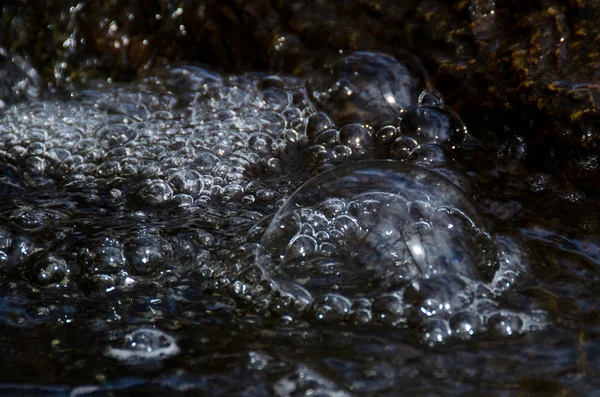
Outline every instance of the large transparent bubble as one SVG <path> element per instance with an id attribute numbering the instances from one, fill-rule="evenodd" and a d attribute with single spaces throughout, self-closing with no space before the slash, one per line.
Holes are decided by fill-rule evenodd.
<path id="1" fill-rule="evenodd" d="M 381 126 L 393 121 L 410 106 L 416 104 L 419 94 L 425 86 L 426 77 L 424 71 L 408 59 L 399 60 L 387 54 L 373 52 L 359 51 L 344 57 L 325 67 L 321 74 L 317 75 L 310 80 L 311 93 L 318 104 L 329 113 L 336 123 L 340 125 L 348 123 L 365 123 L 372 126 Z"/>
<path id="2" fill-rule="evenodd" d="M 424 340 L 432 343 L 443 342 L 450 336 L 462 336 L 470 329 L 468 336 L 485 328 L 489 317 L 505 315 L 496 299 L 525 271 L 526 265 L 519 245 L 510 239 L 496 236 L 490 224 L 465 193 L 448 180 L 438 174 L 417 166 L 393 161 L 365 161 L 333 168 L 317 176 L 298 189 L 278 211 L 265 231 L 255 259 L 279 288 L 279 294 L 301 303 L 315 320 L 349 320 L 362 323 L 376 319 L 395 324 L 412 324 Z M 481 302 L 488 302 L 494 309 L 481 309 Z M 281 313 L 281 297 L 274 302 Z"/>
<path id="3" fill-rule="evenodd" d="M 277 263 L 273 270 L 279 277 L 297 282 L 313 293 L 334 290 L 346 293 L 354 297 L 403 285 L 412 280 L 450 274 L 489 282 L 496 268 L 494 243 L 488 224 L 464 193 L 447 180 L 422 168 L 389 161 L 370 161 L 335 168 L 316 177 L 296 191 L 274 217 L 262 240 L 264 247 Z"/>

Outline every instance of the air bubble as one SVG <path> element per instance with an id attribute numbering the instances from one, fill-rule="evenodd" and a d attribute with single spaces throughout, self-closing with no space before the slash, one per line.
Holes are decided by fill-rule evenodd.
<path id="1" fill-rule="evenodd" d="M 383 323 L 392 324 L 400 319 L 403 314 L 403 302 L 401 297 L 397 294 L 385 294 L 378 297 L 373 301 L 372 308 L 372 313 L 375 319 Z"/>
<path id="2" fill-rule="evenodd" d="M 173 195 L 173 191 L 169 183 L 161 180 L 154 181 L 148 181 L 145 186 L 140 189 L 137 194 L 138 199 L 143 202 L 150 205 L 159 205 L 163 204 L 167 202 L 171 199 Z"/>
<path id="3" fill-rule="evenodd" d="M 67 276 L 68 268 L 66 261 L 59 256 L 49 254 L 43 256 L 37 260 L 33 266 L 34 281 L 40 285 L 45 286 L 60 283 Z"/>
<path id="4" fill-rule="evenodd" d="M 34 252 L 35 248 L 34 243 L 24 236 L 17 234 L 15 234 L 4 228 L 0 228 L 0 268 L 8 268 L 17 265 L 21 263 Z"/>
<path id="5" fill-rule="evenodd" d="M 462 277 L 484 281 L 478 270 L 495 262 L 494 243 L 487 235 L 491 235 L 486 221 L 463 193 L 448 181 L 422 168 L 385 161 L 370 161 L 333 168 L 314 178 L 295 192 L 275 216 L 265 232 L 262 243 L 275 261 L 270 270 L 275 278 L 291 282 L 301 279 L 311 295 L 334 289 L 350 299 L 358 296 L 383 294 L 407 286 L 412 282 L 420 283 L 418 297 L 410 300 L 416 309 L 422 301 L 435 297 L 441 306 L 438 310 L 452 313 L 471 303 L 474 294 Z M 312 237 L 302 233 L 301 219 L 309 219 L 315 213 L 322 214 L 315 225 L 329 236 L 329 241 L 316 245 L 317 241 Z M 355 211 L 364 212 L 363 222 L 350 214 Z M 288 248 L 282 253 L 281 246 Z"/>
<path id="6" fill-rule="evenodd" d="M 307 235 L 301 234 L 296 236 L 291 240 L 287 249 L 286 256 L 287 260 L 293 260 L 307 257 L 312 255 L 316 250 L 316 242 L 314 238 Z"/>
<path id="7" fill-rule="evenodd" d="M 446 342 L 452 335 L 450 327 L 446 320 L 438 319 L 429 319 L 424 322 L 422 328 L 423 342 L 429 346 L 433 346 L 437 344 L 441 344 Z"/>
<path id="8" fill-rule="evenodd" d="M 470 339 L 476 334 L 481 332 L 483 328 L 482 320 L 480 316 L 476 314 L 466 311 L 455 313 L 450 319 L 450 325 L 453 333 L 461 339 L 466 340 Z"/>
<path id="9" fill-rule="evenodd" d="M 124 253 L 131 273 L 135 275 L 149 275 L 161 269 L 164 270 L 170 266 L 174 255 L 171 243 L 165 239 L 157 235 L 141 233 L 137 236 L 127 239 L 124 245 Z"/>
<path id="10" fill-rule="evenodd" d="M 86 241 L 84 246 L 78 251 L 85 270 L 92 274 L 114 274 L 124 269 L 125 265 L 125 257 L 123 251 L 123 245 L 119 239 L 112 237 L 97 237 Z"/>
<path id="11" fill-rule="evenodd" d="M 204 187 L 202 176 L 198 172 L 190 170 L 184 169 L 179 169 L 171 174 L 168 180 L 175 190 L 182 193 L 195 194 L 199 194 Z"/>
<path id="12" fill-rule="evenodd" d="M 398 160 L 407 160 L 415 149 L 420 145 L 417 140 L 411 137 L 407 136 L 401 136 L 393 140 L 391 145 L 390 152 L 390 158 Z"/>
<path id="13" fill-rule="evenodd" d="M 399 125 L 400 135 L 413 137 L 421 143 L 433 143 L 445 146 L 452 149 L 458 148 L 463 142 L 466 135 L 466 128 L 457 116 L 451 113 L 448 109 L 431 108 L 420 106 L 413 106 L 406 110 Z"/>
<path id="14" fill-rule="evenodd" d="M 488 328 L 498 335 L 501 336 L 509 336 L 521 333 L 523 326 L 523 321 L 518 314 L 506 313 L 501 312 L 491 316 L 487 321 Z"/>
<path id="15" fill-rule="evenodd" d="M 393 122 L 408 107 L 417 103 L 417 98 L 422 89 L 424 83 L 423 79 L 414 75 L 407 66 L 391 56 L 385 54 L 372 52 L 356 52 L 337 61 L 326 67 L 320 76 L 310 81 L 313 97 L 333 118 L 338 124 L 358 123 L 379 126 Z"/>
<path id="16" fill-rule="evenodd" d="M 342 321 L 348 313 L 351 307 L 351 302 L 346 297 L 336 294 L 328 294 L 320 297 L 313 302 L 311 309 L 314 321 L 329 323 Z"/>
<path id="17" fill-rule="evenodd" d="M 124 146 L 127 143 L 136 139 L 137 135 L 136 131 L 131 126 L 123 124 L 110 124 L 112 125 L 107 125 L 98 130 L 96 134 L 96 138 L 99 145 L 105 149 L 107 149 Z"/>
<path id="18" fill-rule="evenodd" d="M 311 141 L 316 138 L 325 131 L 335 128 L 333 121 L 325 113 L 319 112 L 309 116 L 307 120 L 306 130 L 306 134 Z"/>
<path id="19" fill-rule="evenodd" d="M 348 124 L 340 128 L 339 134 L 341 143 L 350 147 L 356 156 L 362 156 L 366 154 L 371 144 L 371 132 L 360 124 Z"/>
<path id="20" fill-rule="evenodd" d="M 160 330 L 148 328 L 138 328 L 124 336 L 117 346 L 112 346 L 106 349 L 106 355 L 124 363 L 133 365 L 162 360 L 178 355 L 180 351 L 174 338 Z"/>

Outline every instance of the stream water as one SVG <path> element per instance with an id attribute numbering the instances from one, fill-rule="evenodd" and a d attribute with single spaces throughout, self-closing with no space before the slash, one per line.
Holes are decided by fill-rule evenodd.
<path id="1" fill-rule="evenodd" d="M 256 72 L 234 75 L 187 63 L 155 69 L 129 82 L 86 81 L 69 90 L 46 92 L 41 87 L 37 71 L 17 57 L 3 69 L 11 96 L 0 97 L 0 312 L 0 394 L 75 396 L 126 395 L 353 396 L 600 395 L 600 313 L 597 305 L 600 255 L 598 200 L 563 184 L 552 175 L 530 171 L 520 161 L 528 146 L 518 136 L 492 142 L 477 138 L 477 125 L 465 125 L 421 73 L 404 60 L 379 52 L 346 53 L 307 78 Z"/>

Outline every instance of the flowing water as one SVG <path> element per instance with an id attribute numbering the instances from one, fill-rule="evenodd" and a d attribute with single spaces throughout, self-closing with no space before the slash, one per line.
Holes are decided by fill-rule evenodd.
<path id="1" fill-rule="evenodd" d="M 189 63 L 157 68 L 130 82 L 88 81 L 66 91 L 42 92 L 37 71 L 17 57 L 3 71 L 13 82 L 0 107 L 0 348 L 0 395 L 90 396 L 139 394 L 257 396 L 413 396 L 600 395 L 600 312 L 597 306 L 600 256 L 598 201 L 564 185 L 552 175 L 531 172 L 520 162 L 527 147 L 518 136 L 498 143 L 476 138 L 477 125 L 467 126 L 408 61 L 375 51 L 347 54 L 306 78 L 255 72 L 233 76 Z"/>

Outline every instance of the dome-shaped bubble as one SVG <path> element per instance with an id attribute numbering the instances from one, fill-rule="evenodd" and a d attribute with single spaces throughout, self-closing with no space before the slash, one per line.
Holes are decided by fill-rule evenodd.
<path id="1" fill-rule="evenodd" d="M 127 364 L 138 364 L 150 361 L 155 361 L 162 360 L 177 355 L 180 351 L 173 337 L 159 330 L 148 328 L 139 328 L 125 335 L 120 342 L 118 346 L 109 347 L 106 351 L 106 355 L 116 359 Z"/>
<path id="2" fill-rule="evenodd" d="M 406 287 L 409 283 L 445 275 L 452 282 L 438 281 L 446 288 L 435 293 L 432 279 L 420 289 L 422 295 L 436 295 L 449 313 L 469 303 L 473 296 L 463 280 L 491 281 L 488 270 L 496 267 L 495 243 L 487 222 L 461 190 L 439 175 L 419 167 L 391 161 L 367 161 L 333 168 L 317 176 L 296 191 L 274 217 L 263 237 L 262 244 L 269 255 L 275 259 L 270 270 L 275 278 L 300 284 L 315 296 L 336 291 L 352 299 L 362 296 L 372 296 Z M 428 297 L 412 298 L 415 303 Z M 459 290 L 463 295 L 453 296 Z"/>
<path id="3" fill-rule="evenodd" d="M 68 267 L 66 261 L 61 257 L 50 253 L 39 258 L 35 263 L 33 267 L 33 278 L 35 282 L 43 286 L 60 283 L 66 276 L 68 272 Z"/>
<path id="4" fill-rule="evenodd" d="M 124 243 L 124 253 L 132 273 L 138 275 L 145 275 L 153 273 L 161 268 L 169 265 L 173 258 L 173 249 L 171 243 L 165 239 L 155 234 L 148 234 L 141 232 L 138 236 L 131 237 Z"/>
<path id="5" fill-rule="evenodd" d="M 355 123 L 360 123 L 379 126 L 394 121 L 406 108 L 417 103 L 417 99 L 424 85 L 423 77 L 415 75 L 406 65 L 390 55 L 373 52 L 356 52 L 337 61 L 328 66 L 320 76 L 312 79 L 310 83 L 312 94 L 318 104 L 324 108 L 338 124 Z"/>
<path id="6" fill-rule="evenodd" d="M 446 146 L 448 148 L 454 149 L 460 146 L 463 142 L 467 133 L 467 129 L 459 118 L 446 108 L 442 109 L 419 106 L 411 106 L 402 114 L 402 118 L 399 127 L 399 131 L 402 136 L 407 136 L 415 138 L 420 143 L 432 143 Z"/>
<path id="7" fill-rule="evenodd" d="M 92 274 L 114 274 L 125 268 L 125 257 L 123 251 L 123 245 L 119 239 L 107 236 L 105 237 L 98 237 L 87 240 L 79 250 L 79 256 L 85 272 Z"/>
<path id="8" fill-rule="evenodd" d="M 173 191 L 170 184 L 164 181 L 160 180 L 156 180 L 154 181 L 147 181 L 144 187 L 139 190 L 137 194 L 138 199 L 142 202 L 151 205 L 158 205 L 163 204 L 167 202 L 171 199 L 173 195 Z"/>
<path id="9" fill-rule="evenodd" d="M 309 139 L 313 140 L 323 133 L 325 131 L 335 128 L 335 126 L 333 122 L 329 116 L 322 112 L 318 112 L 311 115 L 307 118 L 306 127 L 306 134 Z"/>
<path id="10" fill-rule="evenodd" d="M 357 156 L 362 156 L 366 154 L 371 144 L 371 132 L 363 126 L 359 124 L 349 124 L 340 128 L 339 134 L 341 143 L 351 148 L 354 155 Z"/>
<path id="11" fill-rule="evenodd" d="M 0 268 L 7 268 L 21 263 L 34 252 L 36 247 L 33 242 L 26 237 L 19 234 L 16 234 L 4 228 L 0 228 Z"/>
<path id="12" fill-rule="evenodd" d="M 137 137 L 137 133 L 132 127 L 132 126 L 120 123 L 121 124 L 113 124 L 104 126 L 96 132 L 97 143 L 105 149 L 113 148 L 121 146 L 133 140 Z"/>
<path id="13" fill-rule="evenodd" d="M 40 230 L 63 218 L 65 216 L 57 211 L 46 209 L 39 209 L 26 206 L 11 211 L 8 217 L 12 223 L 20 229 L 26 231 L 35 231 Z"/>
<path id="14" fill-rule="evenodd" d="M 465 340 L 470 338 L 476 333 L 480 332 L 483 326 L 481 316 L 467 311 L 463 311 L 455 314 L 450 318 L 450 323 L 452 330 L 452 332 L 460 338 Z"/>

